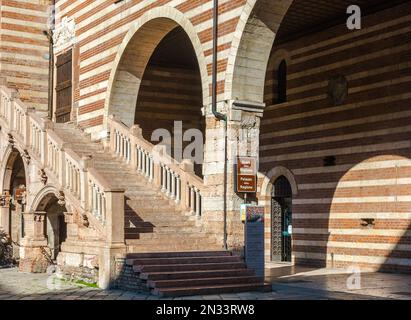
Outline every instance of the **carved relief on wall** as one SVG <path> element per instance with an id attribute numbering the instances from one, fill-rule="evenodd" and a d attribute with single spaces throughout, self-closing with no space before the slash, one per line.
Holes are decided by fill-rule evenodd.
<path id="1" fill-rule="evenodd" d="M 61 22 L 62 23 L 58 24 L 53 33 L 53 40 L 55 49 L 58 51 L 66 47 L 68 47 L 74 44 L 75 44 L 76 40 L 75 33 L 75 21 L 72 19 L 68 19 L 68 17 L 64 17 Z"/>

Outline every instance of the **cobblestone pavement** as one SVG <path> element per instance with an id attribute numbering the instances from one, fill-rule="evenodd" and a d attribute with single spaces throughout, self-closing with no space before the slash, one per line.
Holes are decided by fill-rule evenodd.
<path id="1" fill-rule="evenodd" d="M 266 293 L 254 292 L 186 297 L 175 299 L 206 300 L 283 300 L 287 299 L 308 300 L 342 299 L 346 300 L 359 299 L 377 299 L 386 298 L 407 299 L 411 298 L 411 276 L 378 274 L 366 275 L 365 287 L 355 292 L 342 292 L 341 284 L 347 275 L 339 276 L 322 275 L 310 277 L 310 280 L 290 279 L 283 281 L 277 281 L 273 283 L 273 292 Z M 46 274 L 36 274 L 18 273 L 17 268 L 0 269 L 0 300 L 143 300 L 160 299 L 155 296 L 133 292 L 117 290 L 103 290 L 61 281 L 54 277 Z"/>

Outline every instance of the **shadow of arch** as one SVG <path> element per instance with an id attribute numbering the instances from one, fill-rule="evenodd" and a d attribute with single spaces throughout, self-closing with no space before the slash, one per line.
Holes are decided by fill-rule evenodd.
<path id="1" fill-rule="evenodd" d="M 145 69 L 155 49 L 164 37 L 171 31 L 177 27 L 181 27 L 190 39 L 194 49 L 197 59 L 201 76 L 203 100 L 205 105 L 209 99 L 209 80 L 205 58 L 199 37 L 194 27 L 187 17 L 182 13 L 176 9 L 169 7 L 158 7 L 150 10 L 132 24 L 119 49 L 112 70 L 109 80 L 107 97 L 105 103 L 105 119 L 111 114 L 118 116 L 126 125 L 131 126 L 134 120 L 134 115 L 139 89 Z M 121 86 L 118 85 L 121 78 L 130 83 L 132 89 L 121 90 Z M 105 120 L 105 127 L 107 124 Z"/>
<path id="2" fill-rule="evenodd" d="M 375 154 L 361 159 L 341 174 L 330 199 L 328 219 L 328 242 L 325 259 L 327 262 L 326 266 L 347 268 L 354 267 L 359 267 L 361 271 L 406 272 L 411 272 L 411 255 L 410 246 L 411 226 L 409 222 L 411 218 L 411 154 L 406 150 L 396 152 Z"/>

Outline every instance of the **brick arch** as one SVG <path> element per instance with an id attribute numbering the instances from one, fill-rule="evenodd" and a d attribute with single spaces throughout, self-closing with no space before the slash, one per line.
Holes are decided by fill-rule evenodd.
<path id="1" fill-rule="evenodd" d="M 52 185 L 47 185 L 41 189 L 35 196 L 31 204 L 29 204 L 30 212 L 42 211 L 44 210 L 44 206 L 53 198 L 58 198 L 59 196 L 59 190 L 55 187 Z M 70 205 L 66 203 L 65 206 L 68 209 L 72 207 Z M 67 198 L 65 200 L 67 203 Z"/>
<path id="2" fill-rule="evenodd" d="M 292 172 L 288 169 L 284 167 L 280 166 L 279 166 L 272 169 L 268 172 L 265 175 L 264 179 L 262 183 L 260 195 L 263 197 L 271 197 L 271 194 L 274 182 L 276 181 L 276 179 L 282 176 L 286 177 L 289 182 L 291 186 L 293 196 L 296 196 L 298 193 L 298 186 L 294 176 Z"/>
<path id="3" fill-rule="evenodd" d="M 116 114 L 124 123 L 130 126 L 133 124 L 135 108 L 140 85 L 145 69 L 153 53 L 160 42 L 170 31 L 179 26 L 183 29 L 190 39 L 197 57 L 202 83 L 203 101 L 207 101 L 209 95 L 208 91 L 209 85 L 209 81 L 206 63 L 202 46 L 194 27 L 185 15 L 173 7 L 159 7 L 149 11 L 131 25 L 129 31 L 125 37 L 118 51 L 111 74 L 109 79 L 108 92 L 105 103 L 104 124 L 106 128 L 107 117 L 111 114 Z M 120 84 L 130 84 L 130 89 Z"/>
<path id="4" fill-rule="evenodd" d="M 1 173 L 1 182 L 0 187 L 2 192 L 10 187 L 12 171 L 14 163 L 19 156 L 21 159 L 22 150 L 20 150 L 18 146 L 9 145 L 3 154 L 2 160 L 3 159 L 1 167 L 0 171 Z M 27 165 L 23 159 L 22 158 L 23 162 L 26 180 L 28 176 L 27 174 L 28 170 Z"/>
<path id="5" fill-rule="evenodd" d="M 241 36 L 235 36 L 230 49 L 225 88 L 225 100 L 235 100 L 260 104 L 264 102 L 264 87 L 266 75 L 266 71 L 270 55 L 278 29 L 293 0 L 247 0 L 238 24 L 235 34 Z"/>

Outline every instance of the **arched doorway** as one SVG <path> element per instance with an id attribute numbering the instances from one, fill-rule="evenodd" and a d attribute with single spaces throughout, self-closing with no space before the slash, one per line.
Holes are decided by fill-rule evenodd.
<path id="1" fill-rule="evenodd" d="M 204 134 L 205 123 L 201 111 L 203 98 L 200 72 L 195 52 L 190 39 L 182 27 L 177 26 L 162 39 L 154 51 L 144 72 L 137 99 L 134 123 L 140 126 L 145 139 L 154 143 L 158 143 L 152 140 L 152 134 L 156 129 L 167 130 L 171 135 L 171 145 L 168 151 L 172 157 L 178 160 L 182 160 L 183 150 L 191 141 L 182 141 L 184 132 L 191 129 L 200 130 Z M 196 174 L 201 175 L 201 166 L 196 165 Z"/>
<path id="2" fill-rule="evenodd" d="M 272 190 L 271 205 L 271 235 L 272 239 L 271 244 L 271 257 L 272 261 L 281 262 L 291 262 L 292 258 L 292 189 L 288 180 L 285 176 L 281 176 L 275 180 Z"/>
<path id="3" fill-rule="evenodd" d="M 61 247 L 62 243 L 66 240 L 67 236 L 67 225 L 65 221 L 64 213 L 67 212 L 65 205 L 60 203 L 57 197 L 52 193 L 48 194 L 42 199 L 37 207 L 37 212 L 44 212 L 45 216 L 44 222 L 45 220 L 44 230 L 47 241 L 48 252 L 47 253 L 52 260 L 56 260 L 59 252 L 61 251 Z"/>
<path id="4" fill-rule="evenodd" d="M 17 260 L 19 257 L 19 247 L 21 239 L 24 237 L 24 224 L 23 213 L 25 209 L 26 177 L 24 162 L 18 150 L 12 149 L 8 157 L 5 168 L 5 171 L 3 179 L 2 202 L 2 208 L 3 212 L 6 216 L 2 223 L 6 231 L 9 235 L 13 244 L 13 255 Z"/>

